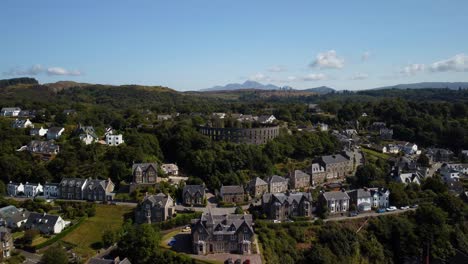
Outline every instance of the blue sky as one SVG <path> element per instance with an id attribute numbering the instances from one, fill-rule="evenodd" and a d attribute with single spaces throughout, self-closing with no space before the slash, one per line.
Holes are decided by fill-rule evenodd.
<path id="1" fill-rule="evenodd" d="M 179 90 L 195 90 L 235 82 L 243 82 L 247 79 L 299 88 L 309 88 L 325 85 L 340 89 L 356 90 L 395 84 L 428 81 L 468 81 L 468 33 L 466 29 L 468 1 L 438 1 L 434 0 L 388 1 L 256 1 L 199 0 L 195 1 L 163 1 L 151 0 L 145 1 L 89 0 L 71 1 L 1 0 L 0 5 L 0 79 L 31 75 L 42 83 L 69 80 L 92 83 L 162 85 Z"/>

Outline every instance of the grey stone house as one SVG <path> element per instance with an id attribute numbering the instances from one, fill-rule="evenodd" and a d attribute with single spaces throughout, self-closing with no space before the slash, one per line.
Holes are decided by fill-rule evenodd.
<path id="1" fill-rule="evenodd" d="M 278 193 L 272 194 L 268 193 L 263 195 L 262 200 L 262 207 L 263 211 L 269 219 L 281 220 L 285 220 L 295 216 L 310 217 L 312 216 L 312 197 L 310 193 L 300 192 L 296 193 Z"/>
<path id="2" fill-rule="evenodd" d="M 294 172 L 288 174 L 289 181 L 291 190 L 292 189 L 308 189 L 311 185 L 311 176 L 308 174 L 300 170 L 294 170 Z"/>
<path id="3" fill-rule="evenodd" d="M 204 205 L 205 193 L 205 186 L 201 185 L 185 185 L 183 191 L 182 195 L 183 203 L 186 205 L 202 206 Z"/>
<path id="4" fill-rule="evenodd" d="M 5 260 L 11 256 L 12 251 L 14 248 L 13 241 L 13 237 L 8 229 L 4 227 L 0 227 L 0 262 L 3 264 Z"/>
<path id="5" fill-rule="evenodd" d="M 253 222 L 252 215 L 246 214 L 237 214 L 215 215 L 210 212 L 201 216 L 201 218 L 192 220 L 192 231 L 191 235 L 192 239 L 193 251 L 196 254 L 225 253 L 252 254 L 252 244 L 254 241 L 254 232 L 252 226 Z"/>
<path id="6" fill-rule="evenodd" d="M 157 183 L 158 167 L 157 163 L 138 163 L 133 165 L 132 167 L 133 183 L 138 184 L 153 184 Z"/>
<path id="7" fill-rule="evenodd" d="M 248 185 L 248 190 L 251 197 L 258 198 L 262 196 L 263 194 L 268 192 L 268 183 L 258 177 L 256 177 L 256 178 L 250 181 Z"/>
<path id="8" fill-rule="evenodd" d="M 277 175 L 274 175 L 268 178 L 269 193 L 279 193 L 286 192 L 288 189 L 288 179 L 285 178 Z"/>
<path id="9" fill-rule="evenodd" d="M 330 192 L 325 192 L 323 193 L 319 196 L 320 206 L 325 206 L 330 214 L 343 213 L 348 211 L 349 209 L 349 202 L 350 198 L 346 192 L 340 191 L 334 191 Z"/>
<path id="10" fill-rule="evenodd" d="M 367 211 L 371 210 L 373 202 L 372 194 L 370 190 L 366 188 L 364 189 L 359 189 L 351 190 L 347 192 L 349 197 L 350 197 L 350 205 L 354 204 L 355 205 L 357 210 L 362 211 Z"/>
<path id="11" fill-rule="evenodd" d="M 228 203 L 240 203 L 244 202 L 245 193 L 243 187 L 239 185 L 233 185 L 231 186 L 222 186 L 220 189 L 220 196 L 223 202 Z"/>
<path id="12" fill-rule="evenodd" d="M 334 155 L 322 156 L 315 160 L 312 165 L 312 177 L 314 177 L 314 167 L 317 171 L 317 173 L 323 173 L 325 170 L 325 179 L 341 179 L 345 178 L 348 174 L 352 172 L 353 168 L 353 161 L 344 156 L 340 154 L 336 154 Z"/>
<path id="13" fill-rule="evenodd" d="M 135 222 L 140 224 L 145 223 L 149 223 L 162 222 L 168 219 L 172 218 L 175 213 L 175 204 L 173 200 L 170 195 L 160 193 L 156 195 L 150 195 L 146 196 L 142 202 L 137 206 L 135 213 Z"/>
<path id="14" fill-rule="evenodd" d="M 100 201 L 105 202 L 114 200 L 113 199 L 114 195 L 113 191 L 115 186 L 111 179 L 110 178 L 106 180 L 98 180 L 96 179 L 92 180 L 88 180 L 86 185 L 84 189 L 84 199 L 91 201 Z"/>
<path id="15" fill-rule="evenodd" d="M 73 178 L 63 178 L 61 182 L 60 181 L 59 190 L 60 198 L 63 199 L 77 200 L 81 200 L 85 199 L 84 194 L 84 190 L 87 184 L 88 180 L 89 179 Z"/>

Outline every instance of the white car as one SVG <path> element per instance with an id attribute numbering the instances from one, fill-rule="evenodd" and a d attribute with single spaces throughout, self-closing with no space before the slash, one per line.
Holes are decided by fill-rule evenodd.
<path id="1" fill-rule="evenodd" d="M 409 206 L 404 206 L 400 207 L 400 210 L 405 210 L 409 209 Z"/>
<path id="2" fill-rule="evenodd" d="M 390 212 L 390 211 L 394 211 L 398 209 L 394 206 L 391 206 L 386 209 L 386 210 Z"/>
<path id="3" fill-rule="evenodd" d="M 273 220 L 273 223 L 281 223 L 281 221 L 279 220 Z"/>

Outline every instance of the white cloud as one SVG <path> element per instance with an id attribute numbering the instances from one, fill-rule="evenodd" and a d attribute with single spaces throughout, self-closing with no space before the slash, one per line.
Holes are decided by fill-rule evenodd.
<path id="1" fill-rule="evenodd" d="M 367 61 L 371 56 L 372 55 L 370 51 L 365 51 L 361 56 L 361 60 L 363 61 Z"/>
<path id="2" fill-rule="evenodd" d="M 316 81 L 323 80 L 327 79 L 327 76 L 325 74 L 321 73 L 312 73 L 310 74 L 306 75 L 308 76 L 303 77 L 303 81 Z"/>
<path id="3" fill-rule="evenodd" d="M 17 67 L 18 68 L 13 68 L 8 71 L 3 73 L 4 75 L 11 76 L 22 76 L 26 75 L 29 76 L 33 75 L 37 75 L 41 73 L 45 70 L 40 64 L 36 64 L 25 70 Z"/>
<path id="4" fill-rule="evenodd" d="M 401 74 L 409 76 L 413 76 L 419 72 L 421 72 L 425 70 L 425 65 L 423 64 L 410 64 L 403 68 L 400 72 Z"/>
<path id="5" fill-rule="evenodd" d="M 248 78 L 249 80 L 258 82 L 267 81 L 271 81 L 271 78 L 267 76 L 262 73 L 257 73 L 253 75 Z"/>
<path id="6" fill-rule="evenodd" d="M 63 68 L 59 67 L 51 67 L 47 69 L 47 74 L 50 75 L 59 75 L 63 76 L 65 75 L 72 76 L 78 76 L 83 74 L 79 71 L 75 70 L 67 70 Z"/>
<path id="7" fill-rule="evenodd" d="M 430 65 L 429 70 L 432 72 L 439 72 L 454 71 L 461 72 L 468 71 L 468 55 L 462 54 L 458 54 L 453 57 L 448 59 L 435 62 Z"/>
<path id="8" fill-rule="evenodd" d="M 283 72 L 287 71 L 287 68 L 284 66 L 278 65 L 274 65 L 276 66 L 273 66 L 267 69 L 270 72 Z"/>
<path id="9" fill-rule="evenodd" d="M 362 73 L 357 73 L 357 74 L 351 77 L 350 79 L 353 80 L 364 80 L 368 78 L 369 77 L 368 74 Z"/>
<path id="10" fill-rule="evenodd" d="M 309 66 L 313 68 L 328 69 L 326 68 L 333 69 L 340 69 L 344 67 L 344 59 L 337 56 L 336 51 L 334 50 L 331 50 L 317 54 L 316 58 Z"/>

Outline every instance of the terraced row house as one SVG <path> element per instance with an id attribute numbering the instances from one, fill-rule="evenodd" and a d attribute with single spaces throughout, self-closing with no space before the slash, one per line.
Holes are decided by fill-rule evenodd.
<path id="1" fill-rule="evenodd" d="M 269 193 L 264 194 L 262 198 L 262 207 L 263 211 L 269 219 L 280 220 L 284 220 L 288 219 L 292 217 L 312 217 L 312 197 L 310 193 L 300 192 L 295 193 L 277 193 L 273 194 Z"/>

